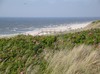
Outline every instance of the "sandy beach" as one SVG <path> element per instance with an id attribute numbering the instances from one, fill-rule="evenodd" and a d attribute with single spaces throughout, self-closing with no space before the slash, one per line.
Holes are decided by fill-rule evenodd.
<path id="1" fill-rule="evenodd" d="M 89 25 L 90 24 L 92 23 L 90 22 L 86 22 L 88 23 L 83 23 L 77 24 L 77 23 L 75 24 L 71 24 L 67 25 L 65 24 L 58 26 L 51 27 L 53 26 L 49 27 L 43 28 L 32 30 L 34 31 L 30 31 L 23 33 L 20 34 L 27 35 L 37 36 L 46 35 L 55 35 L 61 33 L 66 33 L 72 31 L 78 30 L 79 28 L 79 30 Z M 0 35 L 0 38 L 9 37 L 13 37 L 17 35 L 21 35 L 19 34 L 10 34 L 6 35 Z"/>
<path id="2" fill-rule="evenodd" d="M 49 27 L 45 28 L 37 29 L 33 31 L 30 31 L 23 34 L 28 35 L 30 35 L 35 36 L 39 35 L 39 36 L 43 35 L 47 35 L 59 33 L 71 31 L 72 30 L 81 29 L 89 25 L 91 22 L 87 22 L 87 23 L 76 24 L 78 23 L 74 24 L 66 25 L 67 24 L 58 26 L 52 27 L 51 27 L 47 28 Z"/>

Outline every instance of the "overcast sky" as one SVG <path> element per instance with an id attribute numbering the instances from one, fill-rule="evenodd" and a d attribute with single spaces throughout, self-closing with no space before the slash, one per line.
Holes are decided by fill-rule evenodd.
<path id="1" fill-rule="evenodd" d="M 100 17 L 100 0 L 0 0 L 0 17 Z"/>

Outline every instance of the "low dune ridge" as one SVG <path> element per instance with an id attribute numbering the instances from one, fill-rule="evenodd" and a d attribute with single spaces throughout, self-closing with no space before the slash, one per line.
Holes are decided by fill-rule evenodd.
<path id="1" fill-rule="evenodd" d="M 96 20 L 98 21 L 94 21 L 85 27 L 85 29 L 91 29 L 96 28 L 100 28 L 100 20 Z"/>

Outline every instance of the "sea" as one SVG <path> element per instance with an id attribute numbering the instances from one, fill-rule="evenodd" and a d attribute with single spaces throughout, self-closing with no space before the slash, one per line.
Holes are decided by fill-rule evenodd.
<path id="1" fill-rule="evenodd" d="M 43 27 L 44 29 L 49 27 L 54 28 L 52 27 L 62 26 L 60 25 L 64 26 L 67 25 L 68 26 L 76 24 L 83 23 L 91 22 L 96 20 L 100 20 L 100 17 L 83 17 L 85 18 L 77 17 L 68 17 L 70 18 L 66 17 L 61 18 L 63 17 L 59 18 L 61 17 L 47 17 L 49 18 L 45 17 L 46 18 L 40 17 L 35 17 L 37 18 L 33 17 L 35 18 L 30 17 L 32 18 L 26 17 L 28 18 L 24 17 L 26 18 L 22 17 L 24 18 L 20 17 L 21 18 L 17 17 L 0 17 L 0 36 L 12 35 L 15 34 L 13 35 L 18 34 L 22 34 L 27 32 L 41 30 Z"/>

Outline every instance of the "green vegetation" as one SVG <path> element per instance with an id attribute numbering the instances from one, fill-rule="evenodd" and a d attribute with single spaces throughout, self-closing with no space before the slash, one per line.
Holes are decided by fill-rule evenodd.
<path id="1" fill-rule="evenodd" d="M 90 53 L 90 51 L 97 52 L 97 48 L 98 50 L 100 47 L 100 29 L 89 29 L 91 30 L 87 30 L 79 32 L 64 34 L 55 35 L 45 36 L 33 36 L 35 37 L 28 35 L 29 36 L 23 35 L 19 35 L 15 37 L 7 38 L 1 38 L 0 41 L 0 74 L 65 74 L 99 74 L 100 72 L 100 65 L 96 67 L 98 67 L 98 72 L 96 69 L 97 73 L 93 73 L 89 68 L 91 67 L 91 65 L 88 66 L 87 64 L 91 61 L 90 65 L 93 62 L 95 63 L 96 61 L 100 63 L 100 59 L 92 60 L 88 60 L 86 57 L 89 57 L 91 59 L 92 53 Z M 58 65 L 56 64 L 62 63 L 66 61 L 68 60 L 72 62 L 73 60 L 74 59 L 78 60 L 78 56 L 74 58 L 73 59 L 69 59 L 65 60 L 61 59 L 62 61 L 63 62 L 58 62 L 60 61 L 60 57 L 64 58 L 64 54 L 68 57 L 69 55 L 67 56 L 66 54 L 68 53 L 64 53 L 62 56 L 59 54 L 58 56 L 58 53 L 69 51 L 70 54 L 71 49 L 73 53 L 78 53 L 79 55 L 80 56 L 77 67 L 79 67 L 81 65 L 80 69 L 77 69 L 75 66 L 75 73 L 74 70 L 71 68 L 68 68 L 75 65 L 75 61 L 73 64 L 71 62 L 68 67 L 68 63 L 66 62 L 67 64 L 66 68 L 64 65 Z M 83 53 L 82 55 L 83 60 L 82 60 L 80 55 L 82 54 L 80 53 L 76 52 L 78 51 L 80 52 L 82 51 L 78 50 L 74 50 L 73 48 L 79 46 L 83 44 L 92 46 L 94 47 L 89 50 L 83 51 L 82 52 L 89 52 L 84 55 Z M 100 52 L 99 52 L 95 55 L 99 55 L 99 59 L 100 57 Z M 72 73 L 70 72 L 71 70 L 69 69 L 71 69 L 73 70 Z M 84 60 L 86 62 L 82 63 L 83 61 Z M 67 70 L 63 69 L 65 68 L 69 70 Z M 56 58 L 59 58 L 57 61 Z M 80 63 L 79 62 L 80 60 L 82 62 Z M 66 71 L 65 73 L 62 72 Z M 88 47 L 85 48 L 88 49 Z M 84 57 L 86 55 L 85 59 Z M 82 66 L 86 65 L 85 66 L 85 67 Z M 71 55 L 74 56 L 76 55 Z M 51 59 L 52 61 L 50 62 Z M 57 66 L 56 68 L 54 67 Z M 95 69 L 94 67 L 93 70 Z M 79 72 L 81 73 L 76 73 Z M 57 52 L 57 56 L 56 54 Z M 59 72 L 60 70 L 61 72 Z M 52 59 L 51 58 L 52 56 Z M 87 60 L 89 61 L 86 61 Z M 56 69 L 53 69 L 54 68 Z"/>

